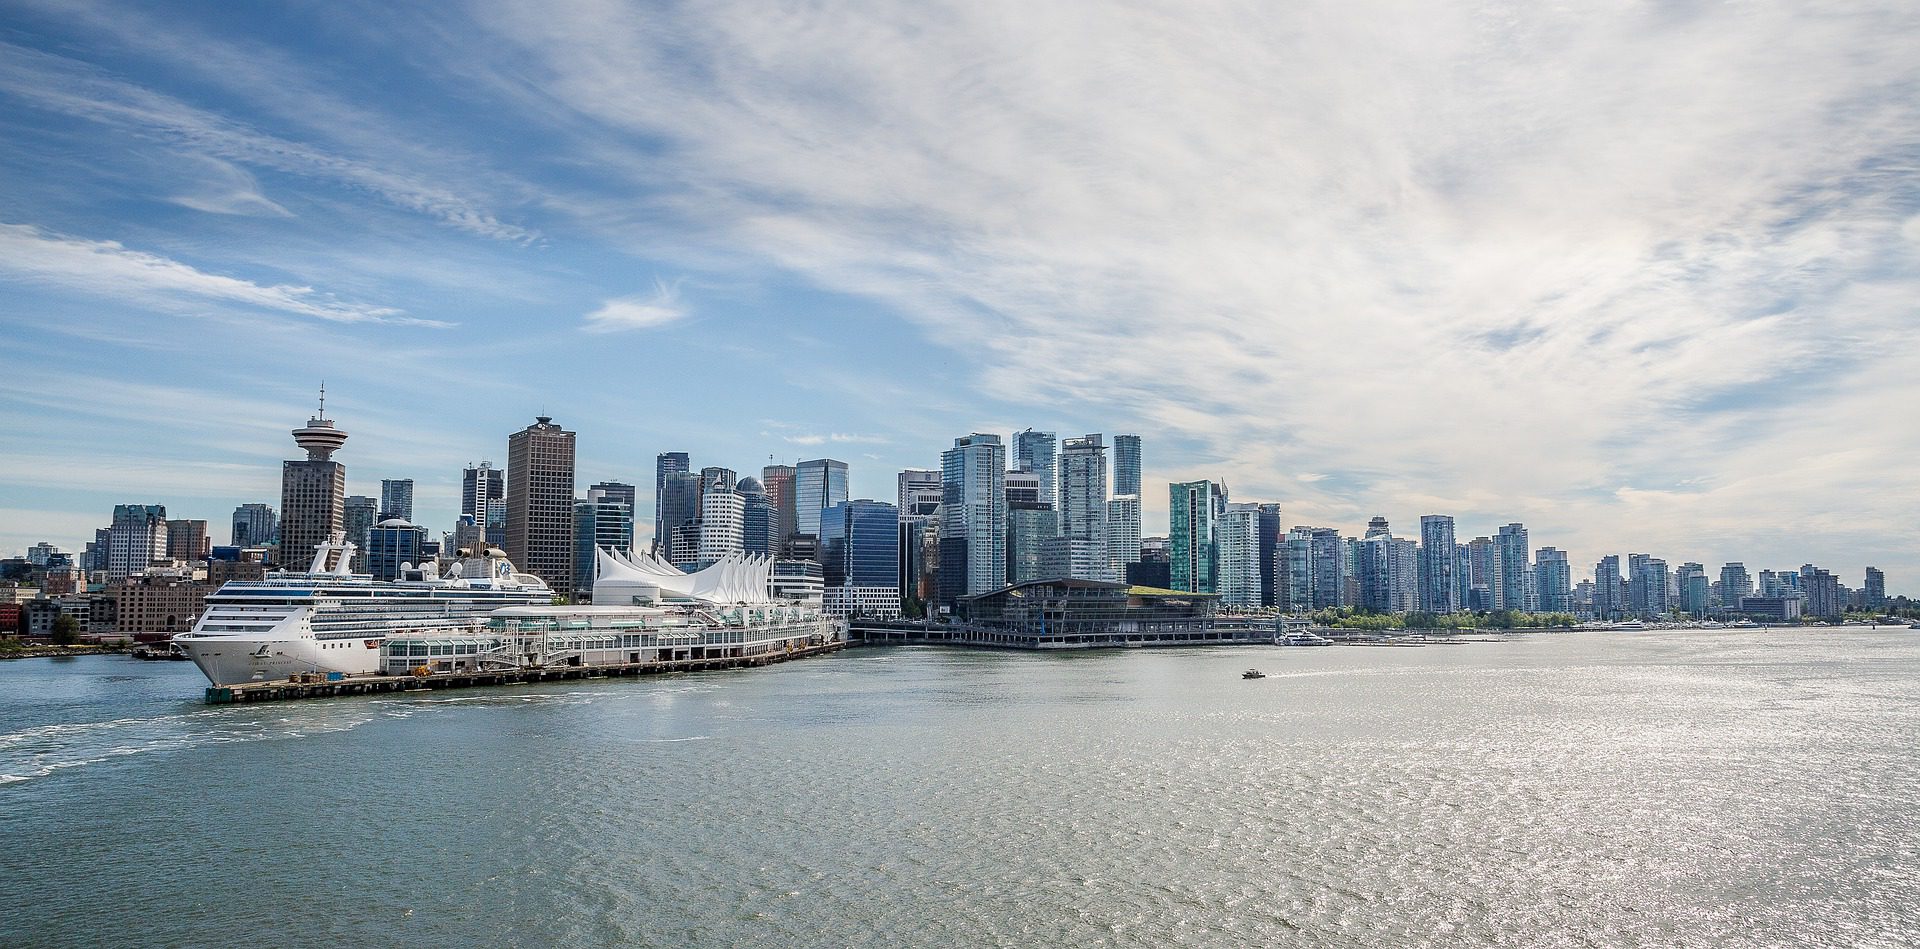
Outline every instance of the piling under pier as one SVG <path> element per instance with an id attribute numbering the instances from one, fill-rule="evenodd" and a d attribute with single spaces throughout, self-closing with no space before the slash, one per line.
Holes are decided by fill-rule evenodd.
<path id="1" fill-rule="evenodd" d="M 571 680 L 625 677 L 763 666 L 783 661 L 827 654 L 846 647 L 842 640 L 749 656 L 718 657 L 597 665 L 563 665 L 412 675 L 359 675 L 328 681 L 297 682 L 282 680 L 207 687 L 205 695 L 207 704 L 231 704 L 401 692 L 413 692 Z"/>

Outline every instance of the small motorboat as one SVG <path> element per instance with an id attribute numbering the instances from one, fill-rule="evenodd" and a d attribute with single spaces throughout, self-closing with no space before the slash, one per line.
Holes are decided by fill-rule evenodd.
<path id="1" fill-rule="evenodd" d="M 1265 674 L 1256 669 L 1249 669 L 1242 673 L 1242 679 L 1259 679 L 1265 677 Z"/>

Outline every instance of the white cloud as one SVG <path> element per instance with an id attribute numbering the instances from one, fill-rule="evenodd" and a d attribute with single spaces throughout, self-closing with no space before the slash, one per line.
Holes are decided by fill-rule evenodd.
<path id="1" fill-rule="evenodd" d="M 235 305 L 343 323 L 389 323 L 438 328 L 453 326 L 447 322 L 409 318 L 392 308 L 339 302 L 308 287 L 263 284 L 204 271 L 160 255 L 133 250 L 113 241 L 99 241 L 49 234 L 34 226 L 0 223 L 0 271 L 18 278 L 115 299 L 138 307 L 176 309 L 185 302 Z"/>
<path id="2" fill-rule="evenodd" d="M 684 319 L 689 311 L 679 302 L 677 288 L 657 281 L 653 292 L 645 295 L 619 298 L 606 301 L 597 309 L 585 315 L 581 330 L 591 333 L 607 333 L 654 328 Z"/>

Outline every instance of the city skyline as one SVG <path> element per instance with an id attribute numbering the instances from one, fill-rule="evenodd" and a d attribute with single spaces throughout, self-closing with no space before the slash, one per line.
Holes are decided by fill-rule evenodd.
<path id="1" fill-rule="evenodd" d="M 937 41 L 910 28 L 921 10 L 876 4 L 848 31 L 816 12 L 771 21 L 747 4 L 657 12 L 653 30 L 575 10 L 494 6 L 444 23 L 412 10 L 178 10 L 23 3 L 11 8 L 0 99 L 10 135 L 0 210 L 0 274 L 9 344 L 0 359 L 0 556 L 46 540 L 77 549 L 117 503 L 165 503 L 172 515 L 224 524 L 237 504 L 275 501 L 285 440 L 324 377 L 345 429 L 349 495 L 377 497 L 379 480 L 415 478 L 417 522 L 448 529 L 468 462 L 505 463 L 505 431 L 547 414 L 581 434 L 577 480 L 639 483 L 663 449 L 738 466 L 833 456 L 851 465 L 850 496 L 886 499 L 899 469 L 937 467 L 942 446 L 963 432 L 1140 432 L 1150 441 L 1142 497 L 1145 533 L 1163 533 L 1167 483 L 1222 481 L 1238 499 L 1279 502 L 1289 527 L 1455 516 L 1462 541 L 1517 521 L 1576 565 L 1647 550 L 1676 564 L 1880 566 L 1905 591 L 1920 562 L 1903 529 L 1920 519 L 1920 431 L 1897 405 L 1920 403 L 1920 380 L 1879 355 L 1912 347 L 1920 228 L 1901 169 L 1920 135 L 1909 49 L 1915 11 L 1517 11 L 1503 24 L 1444 9 L 1397 10 L 1411 45 L 1363 34 L 1364 6 L 1316 23 L 1245 19 L 1197 6 L 1171 31 L 1152 16 L 1091 17 L 1077 54 L 1000 44 L 993 10 L 956 9 Z M 1217 57 L 1250 30 L 1277 46 L 1273 57 Z"/>

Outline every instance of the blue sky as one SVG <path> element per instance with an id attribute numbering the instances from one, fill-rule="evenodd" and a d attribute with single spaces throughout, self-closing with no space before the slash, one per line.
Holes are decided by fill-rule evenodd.
<path id="1" fill-rule="evenodd" d="M 75 548 L 118 502 L 152 502 L 223 526 L 235 503 L 277 499 L 278 467 L 324 378 L 355 494 L 391 476 L 418 480 L 417 520 L 447 528 L 465 462 L 504 459 L 505 436 L 542 412 L 580 433 L 580 479 L 650 482 L 653 454 L 670 449 L 741 469 L 824 454 L 850 462 L 855 493 L 889 498 L 898 468 L 927 465 L 966 431 L 1141 432 L 1149 483 L 1217 476 L 1241 499 L 1280 501 L 1290 522 L 1359 530 L 1375 512 L 1412 534 L 1422 513 L 1454 513 L 1466 538 L 1516 519 L 1584 565 L 1609 552 L 1786 568 L 1813 560 L 1857 585 L 1864 564 L 1883 566 L 1894 589 L 1920 593 L 1920 372 L 1920 57 L 1920 9 L 1908 4 L 1644 4 L 1582 10 L 1418 3 L 764 3 L 452 2 L 409 11 L 373 3 L 128 5 L 0 1 L 0 555 L 43 539 Z M 1148 531 L 1164 528 L 1163 488 L 1145 498 Z"/>

